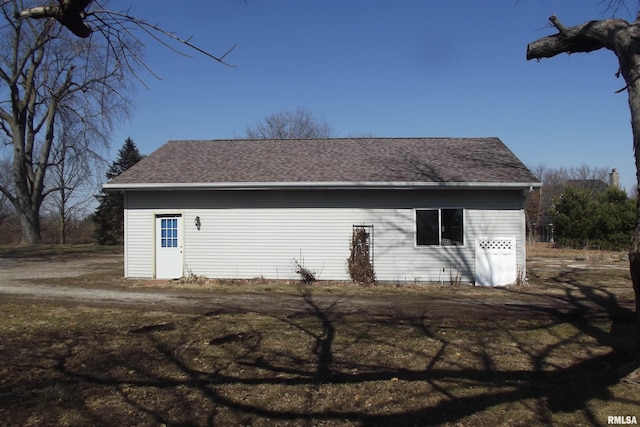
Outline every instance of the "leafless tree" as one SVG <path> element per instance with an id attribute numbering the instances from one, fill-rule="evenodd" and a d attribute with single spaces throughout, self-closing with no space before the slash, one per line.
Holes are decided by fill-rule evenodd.
<path id="1" fill-rule="evenodd" d="M 73 221 L 79 221 L 86 216 L 88 206 L 94 201 L 100 185 L 100 174 L 93 173 L 98 170 L 104 169 L 105 165 L 101 155 L 95 152 L 84 136 L 83 128 L 62 120 L 63 128 L 54 149 L 48 179 L 49 187 L 55 189 L 45 201 L 45 208 L 58 223 L 58 243 L 66 244 L 68 225 Z"/>
<path id="2" fill-rule="evenodd" d="M 11 163 L 8 158 L 0 158 L 0 186 L 4 186 L 9 188 L 11 184 Z M 8 199 L 4 193 L 0 192 L 0 228 L 9 216 L 10 215 Z"/>
<path id="3" fill-rule="evenodd" d="M 282 111 L 267 116 L 252 127 L 246 128 L 246 137 L 250 139 L 302 139 L 325 138 L 333 136 L 334 132 L 331 126 L 323 119 L 316 119 L 310 111 L 302 108 L 299 108 L 294 111 Z"/>
<path id="4" fill-rule="evenodd" d="M 567 185 L 571 185 L 587 191 L 592 194 L 596 193 L 609 185 L 609 176 L 611 169 L 607 167 L 593 167 L 584 164 L 576 167 L 568 167 L 548 168 L 543 166 L 539 166 L 534 170 L 539 171 L 541 168 L 542 172 L 538 177 L 548 189 L 551 187 L 558 187 L 561 189 Z"/>
<path id="5" fill-rule="evenodd" d="M 527 60 L 535 59 L 550 58 L 563 53 L 583 53 L 603 49 L 607 49 L 614 53 L 618 60 L 618 77 L 622 76 L 625 83 L 621 91 L 626 91 L 628 95 L 628 101 L 630 109 L 633 140 L 633 148 L 637 172 L 637 182 L 640 183 L 640 51 L 638 47 L 640 43 L 640 16 L 633 22 L 615 18 L 591 21 L 570 27 L 564 26 L 556 16 L 552 16 L 548 19 L 557 33 L 550 36 L 544 37 L 529 44 L 527 48 Z M 640 204 L 638 204 L 636 226 L 629 254 L 630 270 L 635 294 L 636 328 L 634 336 L 633 355 L 636 361 L 640 361 Z M 618 1 L 613 3 L 624 4 Z"/>
<path id="6" fill-rule="evenodd" d="M 123 12 L 108 10 L 98 0 L 59 0 L 57 4 L 42 6 L 42 0 L 0 0 L 0 129 L 7 144 L 12 145 L 12 186 L 0 185 L 0 191 L 16 209 L 22 231 L 21 242 L 27 244 L 40 243 L 40 208 L 47 195 L 62 190 L 64 186 L 50 186 L 51 180 L 46 179 L 47 172 L 53 163 L 53 154 L 60 151 L 58 134 L 63 116 L 71 117 L 94 152 L 107 145 L 107 137 L 114 122 L 128 115 L 130 76 L 142 81 L 138 70 L 152 71 L 142 59 L 142 42 L 137 36 L 136 29 L 177 52 L 175 45 L 192 49 L 223 63 L 226 55 L 216 56 L 157 26 Z"/>
<path id="7" fill-rule="evenodd" d="M 0 128 L 7 142 L 12 148 L 12 167 L 13 189 L 0 185 L 0 190 L 16 208 L 22 231 L 21 242 L 31 244 L 40 242 L 39 212 L 45 197 L 57 188 L 47 186 L 46 175 L 58 142 L 56 135 L 63 116 L 72 117 L 96 151 L 107 144 L 107 135 L 113 122 L 127 114 L 127 82 L 119 59 L 108 54 L 109 45 L 75 37 L 51 20 L 25 20 L 14 17 L 24 6 L 23 1 L 13 0 L 2 4 L 0 14 L 5 23 L 0 33 Z M 135 41 L 129 41 L 130 52 L 136 52 Z"/>

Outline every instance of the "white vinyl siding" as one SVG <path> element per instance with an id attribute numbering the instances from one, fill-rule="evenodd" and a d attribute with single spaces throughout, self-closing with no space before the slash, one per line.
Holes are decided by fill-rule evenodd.
<path id="1" fill-rule="evenodd" d="M 143 218 L 133 215 L 129 215 L 129 231 L 125 232 L 126 239 L 128 239 L 127 244 L 127 257 L 125 277 L 152 277 L 154 264 L 153 255 L 154 251 L 153 246 L 154 239 L 153 234 L 154 229 L 153 224 L 147 225 L 149 218 Z"/>
<path id="2" fill-rule="evenodd" d="M 291 279 L 296 277 L 294 270 L 294 259 L 318 274 L 318 279 L 346 279 L 346 260 L 349 255 L 349 243 L 352 227 L 352 219 L 360 213 L 350 209 L 314 209 L 310 208 L 276 209 L 258 209 L 220 209 L 203 212 L 200 216 L 202 224 L 200 232 L 194 227 L 187 228 L 185 237 L 189 243 L 185 254 L 187 270 L 210 277 L 241 278 L 261 277 Z"/>
<path id="3" fill-rule="evenodd" d="M 517 240 L 519 265 L 524 268 L 524 223 L 521 191 L 311 191 L 278 191 L 130 192 L 127 199 L 127 277 L 153 277 L 153 216 L 161 211 L 182 213 L 184 220 L 184 271 L 213 278 L 248 278 L 261 277 L 285 280 L 298 278 L 294 270 L 294 259 L 316 273 L 318 280 L 349 280 L 346 264 L 353 225 L 370 224 L 374 226 L 374 268 L 378 281 L 429 282 L 448 281 L 451 274 L 461 273 L 464 281 L 472 283 L 474 271 L 474 236 L 515 236 Z M 435 209 L 453 206 L 464 209 L 464 247 L 415 246 L 415 209 Z M 196 216 L 200 217 L 200 230 L 193 224 Z"/>
<path id="4" fill-rule="evenodd" d="M 125 254 L 126 258 L 125 263 L 125 277 L 153 277 L 154 258 L 154 217 L 146 210 L 142 211 L 138 210 L 133 211 L 127 207 L 128 203 L 125 207 Z M 135 199 L 130 194 L 126 200 Z"/>

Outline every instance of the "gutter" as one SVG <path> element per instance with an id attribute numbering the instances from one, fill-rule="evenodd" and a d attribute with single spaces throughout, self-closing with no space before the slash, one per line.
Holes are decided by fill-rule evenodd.
<path id="1" fill-rule="evenodd" d="M 196 190 L 205 191 L 224 191 L 233 190 L 240 191 L 263 190 L 335 190 L 357 189 L 370 190 L 397 189 L 480 189 L 484 190 L 501 189 L 508 189 L 531 190 L 542 187 L 542 183 L 538 182 L 375 182 L 346 182 L 336 181 L 334 182 L 234 182 L 180 183 L 106 183 L 101 187 L 106 191 L 192 191 Z"/>

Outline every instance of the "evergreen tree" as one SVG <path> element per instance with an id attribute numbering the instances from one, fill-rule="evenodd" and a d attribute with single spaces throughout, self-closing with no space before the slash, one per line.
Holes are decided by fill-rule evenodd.
<path id="1" fill-rule="evenodd" d="M 124 240 L 124 220 L 123 216 L 124 208 L 124 196 L 120 193 L 103 193 L 97 197 L 100 202 L 93 218 L 95 225 L 95 229 L 94 236 L 98 244 L 105 245 L 109 245 L 122 244 Z M 110 180 L 116 177 L 144 158 L 141 154 L 131 138 L 127 138 L 121 149 L 119 150 L 117 159 L 111 165 L 106 174 L 106 178 Z"/>
<path id="2" fill-rule="evenodd" d="M 635 225 L 635 201 L 628 198 L 625 192 L 619 189 L 612 187 L 594 195 L 583 189 L 568 187 L 561 196 L 556 199 L 552 216 L 558 243 L 564 246 L 579 247 L 596 247 L 602 249 L 622 250 L 630 245 Z"/>
<path id="3" fill-rule="evenodd" d="M 563 246 L 580 247 L 586 247 L 593 238 L 595 204 L 590 198 L 586 190 L 570 186 L 555 200 L 552 215 L 552 219 L 558 243 Z"/>
<path id="4" fill-rule="evenodd" d="M 596 228 L 601 247 L 606 248 L 623 250 L 630 246 L 635 226 L 636 212 L 636 201 L 628 197 L 625 191 L 613 187 L 612 186 L 598 195 L 598 210 L 596 217 L 598 222 Z"/>

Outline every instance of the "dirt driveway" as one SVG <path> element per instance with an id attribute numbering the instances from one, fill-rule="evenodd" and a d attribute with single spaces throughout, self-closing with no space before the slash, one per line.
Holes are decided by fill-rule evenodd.
<path id="1" fill-rule="evenodd" d="M 631 319 L 633 315 L 633 296 L 629 285 L 624 285 L 625 263 L 598 262 L 572 257 L 565 259 L 537 259 L 529 262 L 530 275 L 545 283 L 553 281 L 553 286 L 534 284 L 516 287 L 496 288 L 433 285 L 400 289 L 389 286 L 358 290 L 352 286 L 324 285 L 281 285 L 267 284 L 263 286 L 202 286 L 169 282 L 134 281 L 122 279 L 122 254 L 91 254 L 86 256 L 0 258 L 0 293 L 4 300 L 41 301 L 84 305 L 145 307 L 151 310 L 218 313 L 235 312 L 286 313 L 307 312 L 315 307 L 341 314 L 365 313 L 371 315 L 410 317 L 416 316 L 435 317 L 525 318 L 547 316 Z M 602 274 L 611 276 L 611 287 L 589 286 L 589 277 Z"/>

